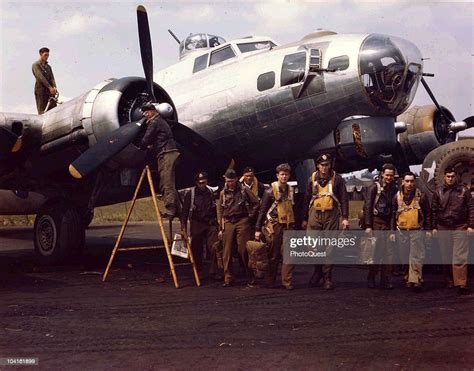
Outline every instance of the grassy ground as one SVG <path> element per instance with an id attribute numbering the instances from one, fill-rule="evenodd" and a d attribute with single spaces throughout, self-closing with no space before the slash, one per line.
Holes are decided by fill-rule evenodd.
<path id="1" fill-rule="evenodd" d="M 122 222 L 125 218 L 131 203 L 132 202 L 127 202 L 114 205 L 96 208 L 94 211 L 94 218 L 92 224 L 102 224 Z M 152 221 L 156 221 L 156 216 L 151 198 L 137 200 L 130 221 L 135 222 Z M 34 221 L 34 215 L 29 215 L 27 216 L 0 216 L 0 226 L 10 226 L 15 225 L 22 226 L 33 225 Z M 358 214 L 363 205 L 363 201 L 351 201 L 349 204 L 349 215 L 351 219 L 358 218 Z"/>

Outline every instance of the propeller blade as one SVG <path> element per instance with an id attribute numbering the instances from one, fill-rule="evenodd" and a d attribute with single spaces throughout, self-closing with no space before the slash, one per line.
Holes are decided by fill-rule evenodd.
<path id="1" fill-rule="evenodd" d="M 17 152 L 21 147 L 22 141 L 21 143 L 21 138 L 20 138 L 15 134 L 9 130 L 4 127 L 0 127 L 0 155 L 5 155 L 12 152 Z"/>
<path id="2" fill-rule="evenodd" d="M 78 157 L 69 167 L 70 174 L 75 178 L 79 179 L 84 177 L 110 159 L 122 150 L 135 139 L 141 129 L 141 125 L 147 120 L 143 118 L 137 122 L 127 124 L 122 126 L 102 139 Z"/>
<path id="3" fill-rule="evenodd" d="M 453 121 L 449 119 L 441 108 L 434 95 L 426 82 L 426 81 L 422 76 L 421 80 L 422 84 L 433 102 L 437 108 L 438 110 L 445 119 L 446 121 L 446 123 L 450 123 Z"/>
<path id="4" fill-rule="evenodd" d="M 152 46 L 148 19 L 146 9 L 141 5 L 137 7 L 137 17 L 139 40 L 141 56 L 144 72 L 147 84 L 148 93 L 153 101 L 156 102 L 153 87 L 153 65 Z"/>
<path id="5" fill-rule="evenodd" d="M 463 120 L 467 125 L 468 130 L 469 128 L 473 128 L 474 126 L 474 116 L 471 116 Z"/>

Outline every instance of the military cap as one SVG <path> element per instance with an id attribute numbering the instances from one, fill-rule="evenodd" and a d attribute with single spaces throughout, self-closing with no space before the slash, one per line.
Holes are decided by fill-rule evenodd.
<path id="1" fill-rule="evenodd" d="M 225 178 L 232 179 L 236 179 L 237 177 L 237 175 L 234 169 L 227 169 L 224 175 Z"/>
<path id="2" fill-rule="evenodd" d="M 205 180 L 206 179 L 207 181 L 208 177 L 208 174 L 205 172 L 200 172 L 196 174 L 194 180 L 195 178 L 195 181 Z"/>
<path id="3" fill-rule="evenodd" d="M 141 108 L 142 112 L 150 110 L 156 110 L 156 106 L 152 103 L 151 102 L 143 104 Z"/>
<path id="4" fill-rule="evenodd" d="M 317 164 L 320 164 L 324 162 L 327 163 L 331 163 L 331 161 L 332 159 L 330 154 L 326 153 L 319 156 L 316 161 Z"/>
<path id="5" fill-rule="evenodd" d="M 253 173 L 255 172 L 253 168 L 249 166 L 245 167 L 243 170 L 243 174 L 251 172 Z"/>

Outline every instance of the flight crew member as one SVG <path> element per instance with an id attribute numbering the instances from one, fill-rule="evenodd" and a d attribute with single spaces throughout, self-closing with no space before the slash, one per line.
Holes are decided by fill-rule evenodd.
<path id="1" fill-rule="evenodd" d="M 248 281 L 248 286 L 253 287 L 255 284 L 253 272 L 248 266 L 248 254 L 246 248 L 246 244 L 251 238 L 251 224 L 255 222 L 259 207 L 259 199 L 246 187 L 242 187 L 238 181 L 236 173 L 233 169 L 228 169 L 224 175 L 225 181 L 224 189 L 221 191 L 218 204 L 218 218 L 220 229 L 219 235 L 223 242 L 224 287 L 228 287 L 233 284 L 232 259 L 232 252 L 235 240 L 237 244 L 237 250 L 245 265 Z"/>
<path id="2" fill-rule="evenodd" d="M 469 247 L 468 234 L 472 234 L 474 227 L 474 201 L 469 190 L 457 181 L 455 170 L 451 167 L 447 167 L 444 172 L 444 184 L 439 187 L 433 195 L 432 201 L 433 221 L 433 235 L 438 237 L 438 243 L 444 265 L 447 283 L 447 287 L 457 286 L 459 294 L 469 294 L 467 283 L 467 263 Z M 449 231 L 457 231 L 450 234 L 446 232 L 437 234 L 437 231 Z"/>
<path id="3" fill-rule="evenodd" d="M 147 118 L 146 123 L 146 131 L 140 143 L 140 148 L 146 148 L 150 149 L 157 160 L 157 166 L 159 177 L 159 186 L 160 190 L 164 195 L 164 201 L 166 210 L 163 215 L 171 219 L 178 215 L 180 211 L 179 197 L 175 187 L 175 168 L 180 154 L 178 150 L 170 127 L 166 120 L 164 120 L 158 112 L 154 104 L 148 103 L 142 106 L 143 115 Z M 163 106 L 168 103 L 162 103 Z"/>
<path id="4" fill-rule="evenodd" d="M 52 69 L 48 62 L 49 54 L 50 50 L 48 48 L 44 47 L 39 50 L 40 59 L 32 64 L 32 71 L 36 80 L 34 90 L 35 97 L 38 114 L 43 114 L 47 105 L 50 97 L 54 97 L 57 93 L 57 89 L 55 80 Z M 47 110 L 56 107 L 56 101 L 52 99 Z"/>
<path id="5" fill-rule="evenodd" d="M 255 170 L 251 167 L 247 167 L 243 169 L 243 174 L 239 181 L 240 181 L 241 185 L 249 188 L 252 192 L 256 196 L 261 200 L 265 191 L 265 187 L 263 183 L 259 182 L 255 175 Z"/>
<path id="6" fill-rule="evenodd" d="M 347 229 L 349 225 L 348 220 L 349 207 L 348 206 L 348 197 L 344 179 L 332 170 L 330 154 L 323 154 L 318 157 L 316 163 L 318 168 L 309 179 L 304 199 L 304 213 L 302 227 L 309 230 L 339 230 L 339 218 L 342 216 L 342 228 Z M 315 271 L 309 282 L 310 287 L 317 286 L 322 278 L 324 279 L 324 289 L 329 290 L 334 288 L 332 281 L 332 266 L 330 262 L 332 250 L 329 246 L 326 250 L 326 261 L 324 265 L 315 265 Z"/>
<path id="7" fill-rule="evenodd" d="M 279 262 L 283 254 L 283 233 L 285 230 L 294 229 L 295 218 L 294 217 L 294 188 L 287 183 L 290 177 L 291 169 L 290 164 L 284 163 L 276 166 L 276 173 L 277 181 L 273 182 L 268 190 L 264 193 L 256 225 L 255 239 L 260 241 L 262 225 L 264 228 L 264 232 L 269 248 L 269 255 L 270 259 L 269 270 L 267 277 L 267 282 L 270 287 L 275 285 Z M 282 286 L 288 290 L 293 290 L 292 277 L 294 266 L 283 263 L 281 272 Z"/>
<path id="8" fill-rule="evenodd" d="M 429 231 L 431 227 L 431 213 L 429 201 L 427 195 L 419 190 L 416 186 L 416 175 L 411 172 L 407 172 L 402 177 L 402 183 L 400 189 L 395 195 L 392 201 L 392 207 L 391 230 L 399 230 L 397 236 L 398 244 L 405 261 L 408 260 L 409 268 L 407 279 L 407 287 L 413 287 L 415 292 L 420 292 L 422 288 L 422 276 L 423 260 L 425 256 L 425 250 L 423 238 L 421 230 Z M 395 242 L 395 234 L 390 234 L 390 240 Z M 430 237 L 430 232 L 426 232 L 426 236 Z"/>
<path id="9" fill-rule="evenodd" d="M 181 225 L 182 233 L 186 236 L 188 218 L 190 222 L 191 247 L 196 264 L 197 270 L 201 276 L 202 270 L 202 264 L 203 246 L 207 245 L 208 258 L 210 256 L 210 263 L 209 276 L 215 279 L 219 279 L 218 274 L 216 254 L 214 250 L 214 245 L 218 238 L 218 228 L 216 206 L 216 196 L 213 190 L 208 185 L 208 175 L 204 172 L 199 172 L 195 177 L 196 186 L 186 193 L 184 199 L 181 217 Z"/>
<path id="10" fill-rule="evenodd" d="M 265 187 L 263 183 L 259 182 L 255 175 L 255 170 L 251 167 L 244 167 L 243 174 L 239 180 L 241 186 L 249 188 L 256 197 L 261 201 L 265 190 Z M 263 278 L 264 273 L 259 271 L 255 271 L 255 277 L 260 279 Z M 246 269 L 242 260 L 239 257 L 239 262 L 240 268 L 243 272 Z M 256 225 L 252 224 L 251 236 L 254 236 L 255 232 L 255 226 Z"/>
<path id="11" fill-rule="evenodd" d="M 372 236 L 372 230 L 380 230 L 387 231 L 391 230 L 392 201 L 397 191 L 397 188 L 394 180 L 395 174 L 395 167 L 389 163 L 383 165 L 380 174 L 380 179 L 375 181 L 368 189 L 366 198 L 364 202 L 364 222 L 367 235 Z M 377 238 L 374 260 L 376 263 L 369 265 L 368 284 L 368 288 L 375 288 L 375 281 L 378 270 L 381 270 L 380 287 L 386 289 L 394 289 L 391 280 L 393 267 L 394 251 L 394 247 L 392 243 L 386 239 Z"/>

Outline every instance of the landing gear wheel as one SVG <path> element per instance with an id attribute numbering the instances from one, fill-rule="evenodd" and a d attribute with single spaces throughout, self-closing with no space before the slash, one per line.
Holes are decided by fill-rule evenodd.
<path id="1" fill-rule="evenodd" d="M 83 221 L 80 214 L 75 208 L 59 203 L 47 205 L 40 210 L 36 217 L 34 225 L 34 241 L 35 251 L 42 264 L 51 265 L 67 261 L 70 258 L 77 255 L 81 250 L 84 244 L 85 236 L 85 231 Z"/>
<path id="2" fill-rule="evenodd" d="M 474 139 L 464 139 L 443 145 L 430 152 L 423 162 L 423 168 L 421 174 L 421 179 L 424 186 L 425 190 L 431 193 L 438 187 L 442 185 L 444 181 L 444 172 L 447 167 L 453 167 L 456 171 L 458 175 L 458 180 L 468 188 L 474 190 Z"/>

